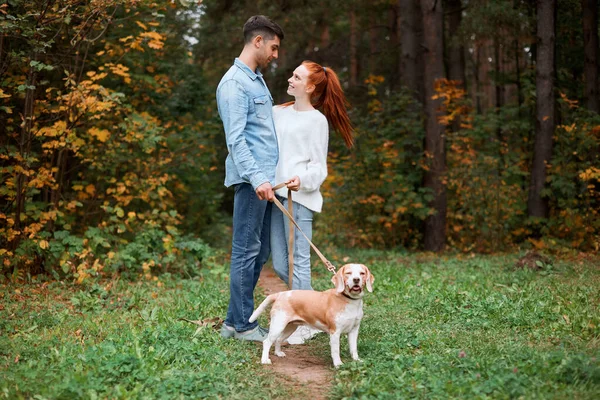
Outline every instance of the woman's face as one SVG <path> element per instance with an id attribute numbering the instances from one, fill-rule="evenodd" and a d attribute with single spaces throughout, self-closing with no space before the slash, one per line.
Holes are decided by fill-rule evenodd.
<path id="1" fill-rule="evenodd" d="M 309 70 L 303 65 L 301 65 L 295 69 L 292 76 L 288 80 L 289 85 L 287 91 L 288 94 L 297 97 L 303 97 L 305 96 L 310 97 L 310 93 L 314 90 L 314 85 L 310 84 L 308 80 Z"/>

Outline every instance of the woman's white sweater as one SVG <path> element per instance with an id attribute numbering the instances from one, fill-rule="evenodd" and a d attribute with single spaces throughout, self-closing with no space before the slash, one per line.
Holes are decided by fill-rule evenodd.
<path id="1" fill-rule="evenodd" d="M 293 200 L 303 205 L 314 212 L 321 212 L 323 199 L 319 189 L 327 175 L 328 135 L 329 131 L 328 122 L 325 116 L 317 110 L 305 111 L 295 111 L 291 105 L 286 107 L 280 106 L 273 107 L 273 114 L 279 149 L 279 160 L 277 166 L 275 183 L 277 184 L 288 180 L 297 175 L 300 179 L 300 188 L 298 192 L 293 192 Z M 287 197 L 287 188 L 283 187 L 276 192 L 279 196 Z"/>

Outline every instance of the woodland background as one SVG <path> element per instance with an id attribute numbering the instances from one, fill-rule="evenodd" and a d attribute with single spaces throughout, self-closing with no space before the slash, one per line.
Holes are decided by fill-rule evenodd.
<path id="1" fill-rule="evenodd" d="M 116 272 L 154 279 L 157 273 L 176 270 L 188 275 L 211 262 L 212 250 L 229 246 L 233 191 L 223 187 L 226 146 L 215 102 L 216 84 L 243 47 L 241 27 L 249 15 L 266 14 L 286 30 L 279 58 L 263 73 L 277 104 L 288 101 L 286 79 L 302 60 L 313 60 L 338 71 L 351 105 L 351 118 L 356 129 L 356 147 L 348 151 L 335 133 L 330 137 L 329 176 L 323 188 L 326 206 L 315 222 L 315 242 L 322 246 L 492 253 L 527 248 L 562 251 L 597 252 L 600 247 L 600 102 L 598 91 L 598 1 L 592 0 L 395 0 L 269 1 L 13 0 L 0 2 L 0 268 L 2 279 L 19 279 L 42 272 L 80 282 L 94 276 Z"/>

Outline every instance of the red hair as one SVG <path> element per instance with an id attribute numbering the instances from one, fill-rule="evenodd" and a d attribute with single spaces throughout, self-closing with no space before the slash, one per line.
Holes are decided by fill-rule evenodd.
<path id="1" fill-rule="evenodd" d="M 353 130 L 346 108 L 348 104 L 336 73 L 331 68 L 325 67 L 311 61 L 303 61 L 302 64 L 309 70 L 308 83 L 314 85 L 315 89 L 311 95 L 311 102 L 314 107 L 321 110 L 333 127 L 342 137 L 347 147 L 350 148 L 353 146 Z M 291 102 L 284 105 L 290 105 L 295 102 Z"/>

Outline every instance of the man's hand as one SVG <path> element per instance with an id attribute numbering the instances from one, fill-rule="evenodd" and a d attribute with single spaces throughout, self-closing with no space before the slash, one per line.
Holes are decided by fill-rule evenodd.
<path id="1" fill-rule="evenodd" d="M 260 200 L 264 200 L 273 201 L 274 197 L 274 192 L 273 192 L 271 184 L 268 182 L 266 182 L 262 184 L 255 190 L 257 195 Z"/>
<path id="2" fill-rule="evenodd" d="M 295 176 L 289 180 L 285 182 L 287 187 L 288 188 L 294 191 L 298 191 L 300 187 L 300 178 L 297 176 Z"/>

